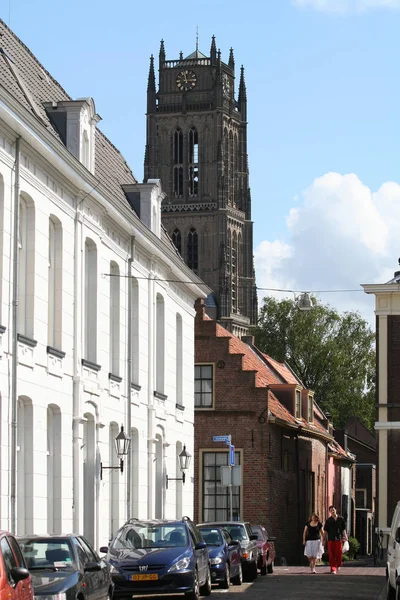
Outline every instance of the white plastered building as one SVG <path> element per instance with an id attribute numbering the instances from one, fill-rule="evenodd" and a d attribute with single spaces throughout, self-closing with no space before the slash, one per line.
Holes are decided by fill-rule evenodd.
<path id="1" fill-rule="evenodd" d="M 98 117 L 92 98 L 72 100 L 15 35 L 0 20 L 0 374 L 1 409 L 0 455 L 0 527 L 20 534 L 73 531 L 84 534 L 96 547 L 105 544 L 127 518 L 173 518 L 193 514 L 193 463 L 182 483 L 178 457 L 184 446 L 193 455 L 194 389 L 194 301 L 207 295 L 208 288 L 183 262 L 162 227 L 160 210 L 163 194 L 159 179 L 139 185 L 119 152 L 97 127 Z M 121 472 L 113 443 L 122 425 L 132 442 Z"/>

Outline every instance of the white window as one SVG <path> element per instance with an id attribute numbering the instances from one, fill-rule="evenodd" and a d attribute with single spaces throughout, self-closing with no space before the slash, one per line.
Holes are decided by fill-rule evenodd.
<path id="1" fill-rule="evenodd" d="M 181 406 L 183 405 L 183 380 L 182 382 L 183 374 L 183 350 L 182 319 L 181 315 L 177 313 L 176 316 L 176 403 Z"/>
<path id="2" fill-rule="evenodd" d="M 109 475 L 110 499 L 110 511 L 109 515 L 110 523 L 110 531 L 109 533 L 111 539 L 119 528 L 119 485 L 120 473 L 118 469 L 114 470 L 111 469 L 108 471 Z M 115 451 L 115 439 L 119 432 L 119 428 L 117 422 L 111 422 L 109 430 L 109 466 L 119 467 Z"/>
<path id="3" fill-rule="evenodd" d="M 62 230 L 60 221 L 55 217 L 52 214 L 49 219 L 48 274 L 48 345 L 54 348 L 62 349 Z"/>
<path id="4" fill-rule="evenodd" d="M 161 294 L 157 294 L 156 301 L 156 391 L 163 394 L 164 393 L 165 373 L 165 307 L 164 300 Z"/>
<path id="5" fill-rule="evenodd" d="M 17 415 L 17 445 L 18 449 L 17 456 L 17 534 L 21 535 L 32 532 L 34 528 L 33 495 L 33 422 L 33 411 L 32 402 L 29 398 L 23 397 L 18 398 Z"/>
<path id="6" fill-rule="evenodd" d="M 85 242 L 85 292 L 84 315 L 84 358 L 96 364 L 97 354 L 97 249 L 95 244 L 92 240 L 87 238 Z"/>
<path id="7" fill-rule="evenodd" d="M 301 418 L 301 392 L 298 390 L 296 390 L 295 401 L 295 417 L 297 418 Z"/>
<path id="8" fill-rule="evenodd" d="M 47 409 L 47 531 L 55 533 L 62 533 L 62 472 L 61 449 L 62 432 L 61 429 L 61 414 L 58 406 L 49 405 Z"/>
<path id="9" fill-rule="evenodd" d="M 116 262 L 111 261 L 110 266 L 110 372 L 115 375 L 119 376 L 120 366 L 119 367 L 120 357 L 120 272 L 119 267 Z"/>

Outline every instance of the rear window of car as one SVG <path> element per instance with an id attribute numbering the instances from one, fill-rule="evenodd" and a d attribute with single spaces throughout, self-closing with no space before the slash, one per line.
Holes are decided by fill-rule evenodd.
<path id="1" fill-rule="evenodd" d="M 153 548 L 178 547 L 183 547 L 188 545 L 188 536 L 186 528 L 183 524 L 171 524 L 159 525 L 141 524 L 139 523 L 134 525 L 130 525 L 121 529 L 117 534 L 112 544 L 113 549 L 135 549 L 152 547 Z"/>
<path id="2" fill-rule="evenodd" d="M 232 539 L 239 541 L 248 539 L 248 538 L 245 527 L 243 525 L 235 524 L 227 524 L 221 523 L 221 527 L 222 527 L 227 530 L 230 535 L 231 535 Z"/>
<path id="3" fill-rule="evenodd" d="M 199 528 L 203 538 L 207 545 L 212 546 L 216 546 L 221 545 L 223 544 L 223 540 L 219 529 L 211 528 L 203 528 Z"/>
<path id="4" fill-rule="evenodd" d="M 256 535 L 258 540 L 265 540 L 264 535 L 260 527 L 256 525 L 251 525 L 252 532 Z"/>
<path id="5" fill-rule="evenodd" d="M 75 568 L 73 551 L 68 540 L 59 539 L 53 540 L 41 540 L 23 539 L 18 541 L 29 570 L 36 570 L 49 568 L 52 569 L 70 569 Z"/>

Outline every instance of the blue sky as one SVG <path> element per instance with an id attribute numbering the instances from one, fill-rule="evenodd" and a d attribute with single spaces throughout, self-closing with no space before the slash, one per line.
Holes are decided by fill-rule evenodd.
<path id="1" fill-rule="evenodd" d="M 218 2 L 212 0 L 176 5 L 157 0 L 148 5 L 125 0 L 55 3 L 48 0 L 2 0 L 0 15 L 72 97 L 92 96 L 102 120 L 100 127 L 127 159 L 136 177 L 142 181 L 145 138 L 146 88 L 150 54 L 158 55 L 160 38 L 164 38 L 167 58 L 178 58 L 180 49 L 186 55 L 194 50 L 198 26 L 200 50 L 207 55 L 213 33 L 226 62 L 231 45 L 234 50 L 238 77 L 240 65 L 244 64 L 248 96 L 248 148 L 253 207 L 256 271 L 258 286 L 300 290 L 357 289 L 360 284 L 389 280 L 400 255 L 396 226 L 400 203 L 400 67 L 400 0 L 265 0 Z M 321 294 L 321 300 L 335 305 L 342 310 L 356 309 L 370 317 L 374 306 L 363 293 Z"/>

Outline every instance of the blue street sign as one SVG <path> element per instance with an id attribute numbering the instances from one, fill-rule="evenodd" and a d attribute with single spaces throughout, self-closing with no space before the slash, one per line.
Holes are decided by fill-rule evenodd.
<path id="1" fill-rule="evenodd" d="M 213 442 L 227 442 L 229 445 L 230 441 L 230 436 L 224 435 L 226 436 L 213 436 Z"/>
<path id="2" fill-rule="evenodd" d="M 235 466 L 235 447 L 234 445 L 230 445 L 230 462 L 230 466 Z"/>

